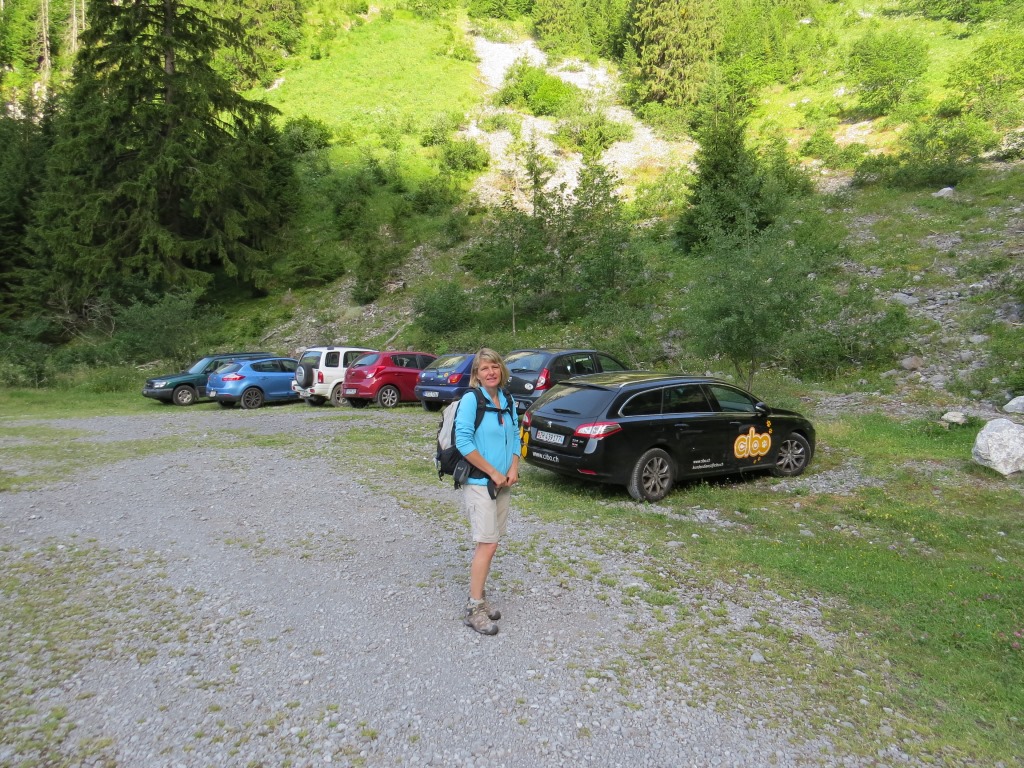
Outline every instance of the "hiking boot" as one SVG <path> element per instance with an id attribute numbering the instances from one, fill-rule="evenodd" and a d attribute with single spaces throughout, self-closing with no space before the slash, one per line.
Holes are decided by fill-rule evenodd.
<path id="1" fill-rule="evenodd" d="M 496 635 L 499 629 L 497 625 L 488 616 L 486 610 L 486 604 L 482 600 L 474 604 L 467 605 L 466 616 L 464 619 L 464 624 L 472 628 L 479 633 L 486 635 Z"/>
<path id="2" fill-rule="evenodd" d="M 490 620 L 497 621 L 501 619 L 501 611 L 489 604 L 487 600 L 486 594 L 485 592 L 482 599 L 483 601 L 484 611 Z"/>

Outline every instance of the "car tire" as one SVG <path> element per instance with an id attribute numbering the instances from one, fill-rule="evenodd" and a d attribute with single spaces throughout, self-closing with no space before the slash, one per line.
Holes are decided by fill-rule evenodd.
<path id="1" fill-rule="evenodd" d="M 421 401 L 423 409 L 429 412 L 435 412 L 439 411 L 443 408 L 445 404 L 440 402 L 423 400 Z"/>
<path id="2" fill-rule="evenodd" d="M 295 372 L 295 382 L 302 388 L 307 388 L 312 384 L 313 376 L 313 371 L 308 365 L 298 365 Z"/>
<path id="3" fill-rule="evenodd" d="M 346 398 L 349 405 L 354 408 L 365 408 L 369 403 L 369 401 L 364 399 Z"/>
<path id="4" fill-rule="evenodd" d="M 632 469 L 627 487 L 631 496 L 638 501 L 656 502 L 664 498 L 672 489 L 675 477 L 675 467 L 673 459 L 667 452 L 659 448 L 652 448 L 641 455 Z"/>
<path id="5" fill-rule="evenodd" d="M 260 408 L 264 403 L 265 399 L 262 391 L 255 387 L 251 387 L 243 391 L 239 401 L 242 408 L 247 410 Z"/>
<path id="6" fill-rule="evenodd" d="M 195 404 L 197 400 L 197 395 L 195 389 L 190 386 L 184 385 L 174 389 L 172 397 L 174 404 L 181 406 L 187 406 Z"/>
<path id="7" fill-rule="evenodd" d="M 227 401 L 218 401 L 219 406 L 224 409 L 229 409 L 234 407 L 235 403 Z"/>
<path id="8" fill-rule="evenodd" d="M 307 404 L 312 407 L 322 406 L 326 402 L 325 398 L 318 396 L 311 396 L 306 399 Z"/>
<path id="9" fill-rule="evenodd" d="M 342 407 L 347 403 L 343 393 L 343 387 L 340 383 L 332 389 L 329 399 L 330 404 L 335 407 Z"/>
<path id="10" fill-rule="evenodd" d="M 391 385 L 386 385 L 379 390 L 376 397 L 376 401 L 381 407 L 388 408 L 392 408 L 398 405 L 401 400 L 401 396 L 399 390 L 395 387 Z"/>
<path id="11" fill-rule="evenodd" d="M 791 433 L 780 445 L 776 456 L 776 460 L 771 472 L 775 477 L 792 477 L 802 474 L 811 459 L 811 450 L 809 442 L 801 434 Z"/>

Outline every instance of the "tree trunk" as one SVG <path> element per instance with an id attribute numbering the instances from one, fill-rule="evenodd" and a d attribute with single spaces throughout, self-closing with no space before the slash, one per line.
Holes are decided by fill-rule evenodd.
<path id="1" fill-rule="evenodd" d="M 77 53 L 78 45 L 78 35 L 79 31 L 78 26 L 77 0 L 71 0 L 70 9 L 70 30 L 69 49 L 72 56 Z"/>
<path id="2" fill-rule="evenodd" d="M 49 81 L 51 66 L 49 32 L 49 0 L 41 0 L 40 11 L 40 40 L 41 50 L 40 73 L 42 81 L 45 83 Z"/>

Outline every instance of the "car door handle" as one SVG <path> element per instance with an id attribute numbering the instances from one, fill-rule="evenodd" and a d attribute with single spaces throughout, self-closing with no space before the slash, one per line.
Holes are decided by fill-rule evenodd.
<path id="1" fill-rule="evenodd" d="M 675 429 L 686 429 L 690 428 L 690 424 L 685 422 L 679 422 L 674 424 Z"/>

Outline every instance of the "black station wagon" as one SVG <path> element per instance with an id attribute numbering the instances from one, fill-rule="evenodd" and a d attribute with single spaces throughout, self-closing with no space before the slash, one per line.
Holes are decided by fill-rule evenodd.
<path id="1" fill-rule="evenodd" d="M 554 386 L 532 405 L 522 420 L 523 456 L 529 464 L 565 475 L 625 486 L 636 500 L 658 501 L 668 494 L 677 480 L 750 471 L 768 471 L 777 476 L 795 476 L 803 472 L 814 455 L 815 431 L 808 419 L 793 411 L 772 408 L 733 384 L 711 378 L 647 372 L 620 372 L 577 377 Z"/>

